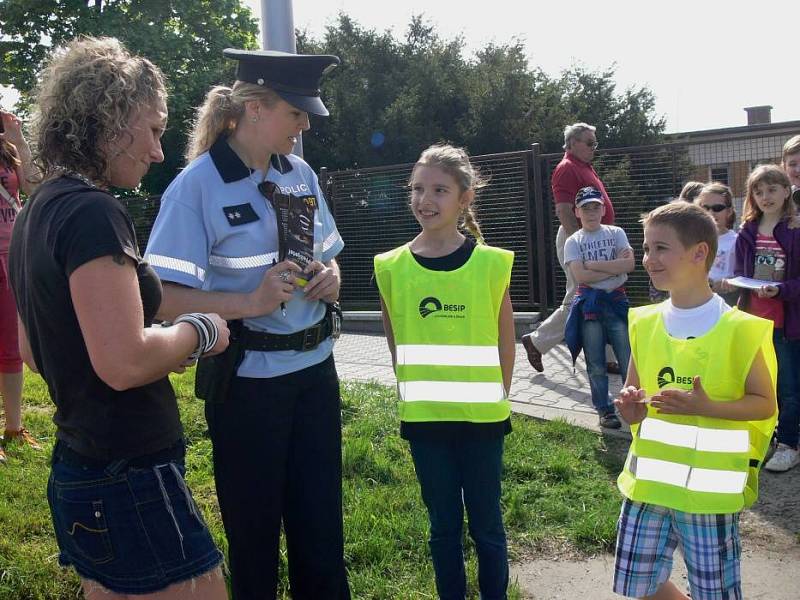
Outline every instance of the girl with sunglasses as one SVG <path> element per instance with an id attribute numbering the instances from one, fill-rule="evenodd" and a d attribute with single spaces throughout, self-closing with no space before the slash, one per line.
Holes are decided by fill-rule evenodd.
<path id="1" fill-rule="evenodd" d="M 732 200 L 732 193 L 729 187 L 721 183 L 713 182 L 703 186 L 694 202 L 709 213 L 715 222 L 718 234 L 718 243 L 716 256 L 709 275 L 712 290 L 721 296 L 730 306 L 734 306 L 738 300 L 739 294 L 739 289 L 729 284 L 726 279 L 733 277 L 735 257 L 736 232 L 732 230 L 736 215 Z"/>

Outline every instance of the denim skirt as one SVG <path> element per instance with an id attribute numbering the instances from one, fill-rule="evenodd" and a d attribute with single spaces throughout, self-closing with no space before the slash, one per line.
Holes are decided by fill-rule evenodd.
<path id="1" fill-rule="evenodd" d="M 106 464 L 82 457 L 59 441 L 53 451 L 53 461 L 48 486 L 48 499 L 60 553 L 59 561 L 62 566 L 72 566 L 82 578 L 94 581 L 114 592 L 124 594 L 143 594 L 161 590 L 171 585 L 206 573 L 218 566 L 224 558 L 216 546 L 186 484 L 182 445 L 158 456 L 130 461 L 121 460 Z"/>

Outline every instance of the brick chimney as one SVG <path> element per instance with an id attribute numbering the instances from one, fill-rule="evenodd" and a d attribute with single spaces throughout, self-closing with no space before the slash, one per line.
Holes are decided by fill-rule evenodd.
<path id="1" fill-rule="evenodd" d="M 747 113 L 747 126 L 754 125 L 767 124 L 771 123 L 771 110 L 773 107 L 769 105 L 764 105 L 760 106 L 744 107 L 744 109 Z"/>

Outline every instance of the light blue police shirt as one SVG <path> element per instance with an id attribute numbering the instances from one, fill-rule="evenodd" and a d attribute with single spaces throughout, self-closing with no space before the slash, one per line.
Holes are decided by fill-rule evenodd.
<path id="1" fill-rule="evenodd" d="M 275 213 L 268 200 L 261 195 L 256 185 L 265 178 L 260 170 L 251 172 L 224 140 L 220 137 L 211 149 L 194 160 L 172 182 L 162 196 L 161 207 L 150 236 L 145 257 L 162 280 L 208 291 L 235 292 L 250 292 L 260 284 L 267 269 L 278 260 L 278 240 Z M 306 162 L 293 155 L 272 156 L 266 179 L 278 185 L 283 192 L 300 196 L 315 195 L 319 203 L 314 225 L 315 258 L 327 263 L 340 252 L 344 245 L 318 183 L 317 176 Z M 333 340 L 329 337 L 311 351 L 248 351 L 237 373 L 240 377 L 267 378 L 297 371 L 324 361 L 332 352 Z M 325 317 L 325 304 L 320 301 L 306 302 L 302 289 L 296 289 L 292 299 L 286 303 L 286 317 L 277 309 L 271 314 L 243 320 L 248 329 L 288 335 L 309 327 Z"/>

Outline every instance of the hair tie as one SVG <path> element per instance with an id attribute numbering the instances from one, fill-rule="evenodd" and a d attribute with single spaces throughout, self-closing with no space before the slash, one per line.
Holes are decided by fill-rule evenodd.
<path id="1" fill-rule="evenodd" d="M 230 87 L 219 87 L 218 91 L 220 98 L 220 107 L 224 110 L 229 110 L 232 104 L 231 96 L 233 91 Z"/>

